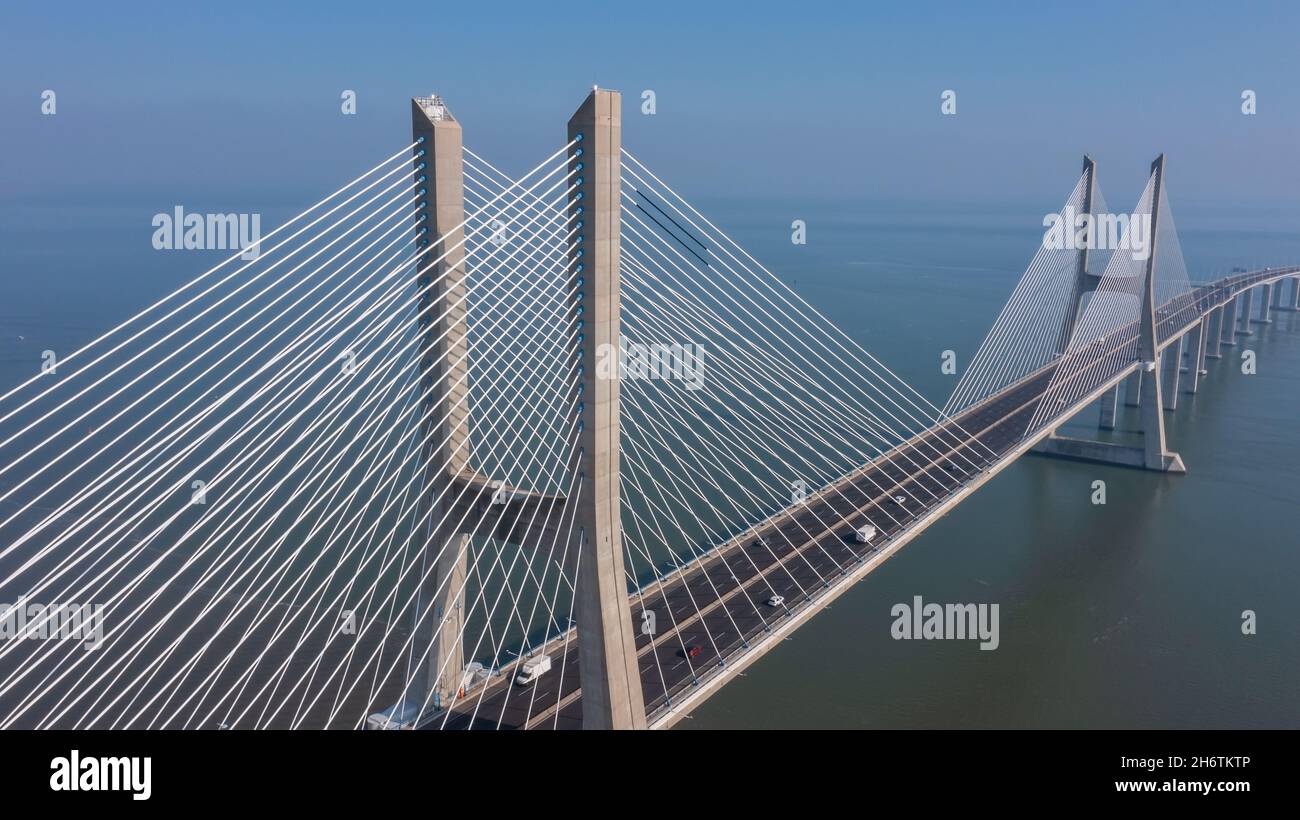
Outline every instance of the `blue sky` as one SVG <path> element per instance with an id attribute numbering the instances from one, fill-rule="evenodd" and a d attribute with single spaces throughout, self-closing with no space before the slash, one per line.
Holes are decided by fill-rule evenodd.
<path id="1" fill-rule="evenodd" d="M 437 90 L 464 124 L 468 146 L 520 172 L 557 147 L 569 115 L 593 82 L 625 92 L 625 145 L 695 197 L 954 203 L 962 207 L 1042 199 L 1054 204 L 1068 193 L 1084 150 L 1099 158 L 1103 184 L 1112 205 L 1132 204 L 1156 152 L 1168 152 L 1170 191 L 1177 207 L 1291 207 L 1300 179 L 1299 11 L 1294 3 L 1031 3 L 438 3 L 222 3 L 194 9 L 178 3 L 9 3 L 0 12 L 0 198 L 10 203 L 130 201 L 168 191 L 278 198 L 294 204 L 333 187 L 405 143 L 409 96 Z M 56 117 L 39 116 L 40 92 L 49 87 L 59 95 Z M 645 88 L 657 93 L 657 114 L 643 117 L 636 104 Z M 358 116 L 339 114 L 341 90 L 358 92 Z M 940 93 L 957 91 L 958 115 L 940 115 Z M 1258 92 L 1258 115 L 1240 113 L 1242 89 Z"/>

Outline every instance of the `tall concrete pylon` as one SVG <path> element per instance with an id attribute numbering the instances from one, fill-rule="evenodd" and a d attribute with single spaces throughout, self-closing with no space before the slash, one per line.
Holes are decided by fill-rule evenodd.
<path id="1" fill-rule="evenodd" d="M 554 541 L 561 534 L 554 512 L 575 504 L 575 607 L 584 728 L 646 728 L 646 720 L 623 558 L 619 477 L 619 338 L 619 259 L 621 124 L 619 93 L 595 89 L 569 121 L 569 139 L 576 142 L 569 161 L 576 185 L 570 206 L 577 214 L 578 233 L 568 252 L 579 274 L 582 370 L 577 458 L 578 490 L 573 499 L 511 487 L 480 472 L 472 459 L 466 273 L 462 127 L 437 95 L 411 100 L 416 169 L 423 175 L 417 237 L 422 249 L 418 262 L 419 330 L 423 343 L 420 365 L 426 408 L 431 406 L 422 455 L 429 497 L 442 499 L 427 520 L 442 523 L 425 533 L 427 564 L 420 587 L 420 610 L 412 640 L 420 651 L 428 647 L 427 662 L 418 667 L 401 701 L 390 711 L 397 725 L 417 724 L 428 717 L 414 712 L 429 703 L 435 711 L 452 708 L 467 680 L 462 635 L 466 619 L 462 599 L 472 532 L 526 547 Z"/>
<path id="2" fill-rule="evenodd" d="M 1158 244 L 1161 194 L 1163 187 L 1165 157 L 1162 153 L 1151 165 L 1152 182 L 1150 250 L 1146 263 L 1139 319 L 1139 367 L 1147 377 L 1141 380 L 1141 397 L 1140 410 L 1144 439 L 1144 464 L 1147 469 L 1168 472 L 1186 472 L 1181 456 L 1167 449 L 1163 414 L 1165 406 L 1159 367 L 1161 356 L 1158 345 L 1158 325 L 1156 321 L 1155 288 L 1155 265 L 1159 249 Z M 1181 344 L 1175 350 L 1181 351 Z"/>
<path id="3" fill-rule="evenodd" d="M 580 303 L 582 307 L 580 449 L 577 507 L 575 514 L 578 561 L 575 600 L 584 729 L 634 729 L 647 727 L 626 579 L 621 528 L 620 467 L 620 375 L 617 368 L 620 333 L 621 96 L 616 91 L 594 89 L 568 122 L 568 141 L 572 143 L 570 166 L 580 181 L 570 199 L 581 226 L 569 250 L 571 261 L 580 267 Z"/>
<path id="4" fill-rule="evenodd" d="M 1079 460 L 1176 473 L 1186 472 L 1181 456 L 1167 450 L 1164 424 L 1165 400 L 1162 374 L 1157 332 L 1154 278 L 1159 220 L 1159 204 L 1163 185 L 1164 159 L 1162 154 L 1152 165 L 1152 191 L 1150 251 L 1137 295 L 1139 302 L 1139 360 L 1136 367 L 1125 379 L 1126 404 L 1139 407 L 1144 441 L 1141 448 L 1107 442 L 1061 436 L 1054 429 L 1033 447 L 1033 452 Z M 1103 403 L 1100 426 L 1109 429 L 1114 426 L 1117 394 L 1114 385 L 1099 395 Z M 1085 256 L 1080 262 L 1076 282 L 1076 294 L 1096 289 L 1101 278 L 1087 273 Z M 1090 187 L 1095 176 L 1095 164 L 1085 156 L 1085 173 L 1089 175 Z M 1072 330 L 1074 317 L 1066 315 L 1065 330 Z M 1175 359 L 1170 362 L 1174 369 L 1171 378 L 1176 378 L 1179 361 Z M 1177 357 L 1182 348 L 1180 344 L 1166 355 Z"/>
<path id="5" fill-rule="evenodd" d="M 437 95 L 412 99 L 413 140 L 418 141 L 416 163 L 423 163 L 425 196 L 421 200 L 421 253 L 417 262 L 419 324 L 422 339 L 420 367 L 422 383 L 433 386 L 420 413 L 432 406 L 421 433 L 429 499 L 443 499 L 429 517 L 430 527 L 425 540 L 426 555 L 436 566 L 423 574 L 419 606 L 425 615 L 417 620 L 413 645 L 421 651 L 431 645 L 425 663 L 417 669 L 407 695 L 417 709 L 424 702 L 441 709 L 453 700 L 461 686 L 465 665 L 462 640 L 465 613 L 462 599 L 470 536 L 455 531 L 456 516 L 448 514 L 453 493 L 448 491 L 455 477 L 470 471 L 468 326 L 465 287 L 463 139 L 461 126 Z"/>
<path id="6" fill-rule="evenodd" d="M 1095 224 L 1088 228 L 1087 240 L 1079 251 L 1078 263 L 1070 300 L 1065 313 L 1057 345 L 1057 352 L 1062 354 L 1066 352 L 1078 320 L 1079 309 L 1083 295 L 1096 289 L 1101 279 L 1101 275 L 1090 275 L 1088 268 L 1088 246 L 1095 240 Z M 1096 162 L 1086 154 L 1083 159 L 1084 196 L 1080 213 L 1092 215 L 1096 188 Z M 1066 226 L 1066 230 L 1072 230 L 1074 226 Z"/>

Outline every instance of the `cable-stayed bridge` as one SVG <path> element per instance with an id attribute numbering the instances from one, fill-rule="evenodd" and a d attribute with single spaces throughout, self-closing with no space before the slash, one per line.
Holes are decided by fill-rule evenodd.
<path id="1" fill-rule="evenodd" d="M 210 728 L 225 727 L 634 728 L 670 725 L 1026 451 L 1167 472 L 1186 469 L 1164 438 L 1164 413 L 1197 387 L 1207 362 L 1277 310 L 1297 310 L 1299 267 L 1244 271 L 1201 285 L 1188 280 L 1159 159 L 1134 210 L 1117 216 L 1108 212 L 1090 159 L 1060 211 L 1060 242 L 1044 241 L 944 408 L 933 405 L 797 295 L 622 146 L 619 94 L 595 89 L 570 120 L 565 145 L 517 179 L 463 145 L 461 125 L 437 96 L 412 100 L 413 141 L 260 240 L 256 260 L 234 256 L 0 395 L 0 602 L 15 602 L 0 620 L 0 726 Z M 1121 389 L 1142 417 L 1142 448 L 1056 435 L 1059 426 L 1100 401 L 1102 427 L 1114 426 Z"/>

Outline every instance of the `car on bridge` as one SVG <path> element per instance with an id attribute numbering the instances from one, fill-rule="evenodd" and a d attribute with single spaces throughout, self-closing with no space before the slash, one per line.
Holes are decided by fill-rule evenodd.
<path id="1" fill-rule="evenodd" d="M 859 543 L 869 543 L 875 536 L 877 531 L 875 527 L 871 525 L 865 525 L 856 529 L 854 533 L 854 539 Z"/>
<path id="2" fill-rule="evenodd" d="M 702 646 L 695 644 L 691 644 L 680 651 L 680 655 L 685 658 L 694 658 L 700 656 L 702 653 Z"/>
<path id="3" fill-rule="evenodd" d="M 785 601 L 784 596 L 778 594 L 774 594 L 766 600 L 766 605 L 774 608 L 782 606 Z"/>

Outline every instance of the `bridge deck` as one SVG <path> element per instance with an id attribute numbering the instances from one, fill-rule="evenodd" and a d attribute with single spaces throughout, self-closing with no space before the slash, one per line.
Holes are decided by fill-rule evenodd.
<path id="1" fill-rule="evenodd" d="M 721 546 L 672 576 L 656 581 L 631 596 L 634 611 L 649 609 L 673 625 L 654 636 L 636 635 L 641 677 L 650 725 L 670 725 L 679 715 L 684 701 L 729 677 L 764 652 L 778 632 L 796 626 L 866 574 L 952 506 L 1029 448 L 1026 430 L 1059 365 L 1055 361 L 903 445 L 800 504 L 781 511 L 759 530 L 767 545 L 748 538 Z M 455 705 L 450 714 L 431 723 L 449 728 L 577 728 L 582 726 L 577 647 L 570 634 L 552 646 L 554 670 L 529 688 L 511 686 L 508 674 Z M 1188 331 L 1202 314 L 1255 285 L 1297 274 L 1299 267 L 1229 276 L 1161 306 L 1157 321 L 1162 348 Z M 1121 356 L 1131 353 L 1132 364 L 1117 373 L 1092 372 L 1091 365 L 1071 378 L 1081 379 L 1080 400 L 1054 414 L 1035 439 L 1095 401 L 1098 392 L 1119 381 L 1136 367 L 1136 328 L 1130 326 L 1096 343 Z M 879 532 L 870 544 L 856 543 L 846 522 L 874 524 Z M 768 607 L 765 603 L 774 593 L 786 599 L 780 607 Z M 698 656 L 686 658 L 685 647 L 700 646 Z M 892 500 L 895 494 L 907 497 L 903 505 Z"/>

